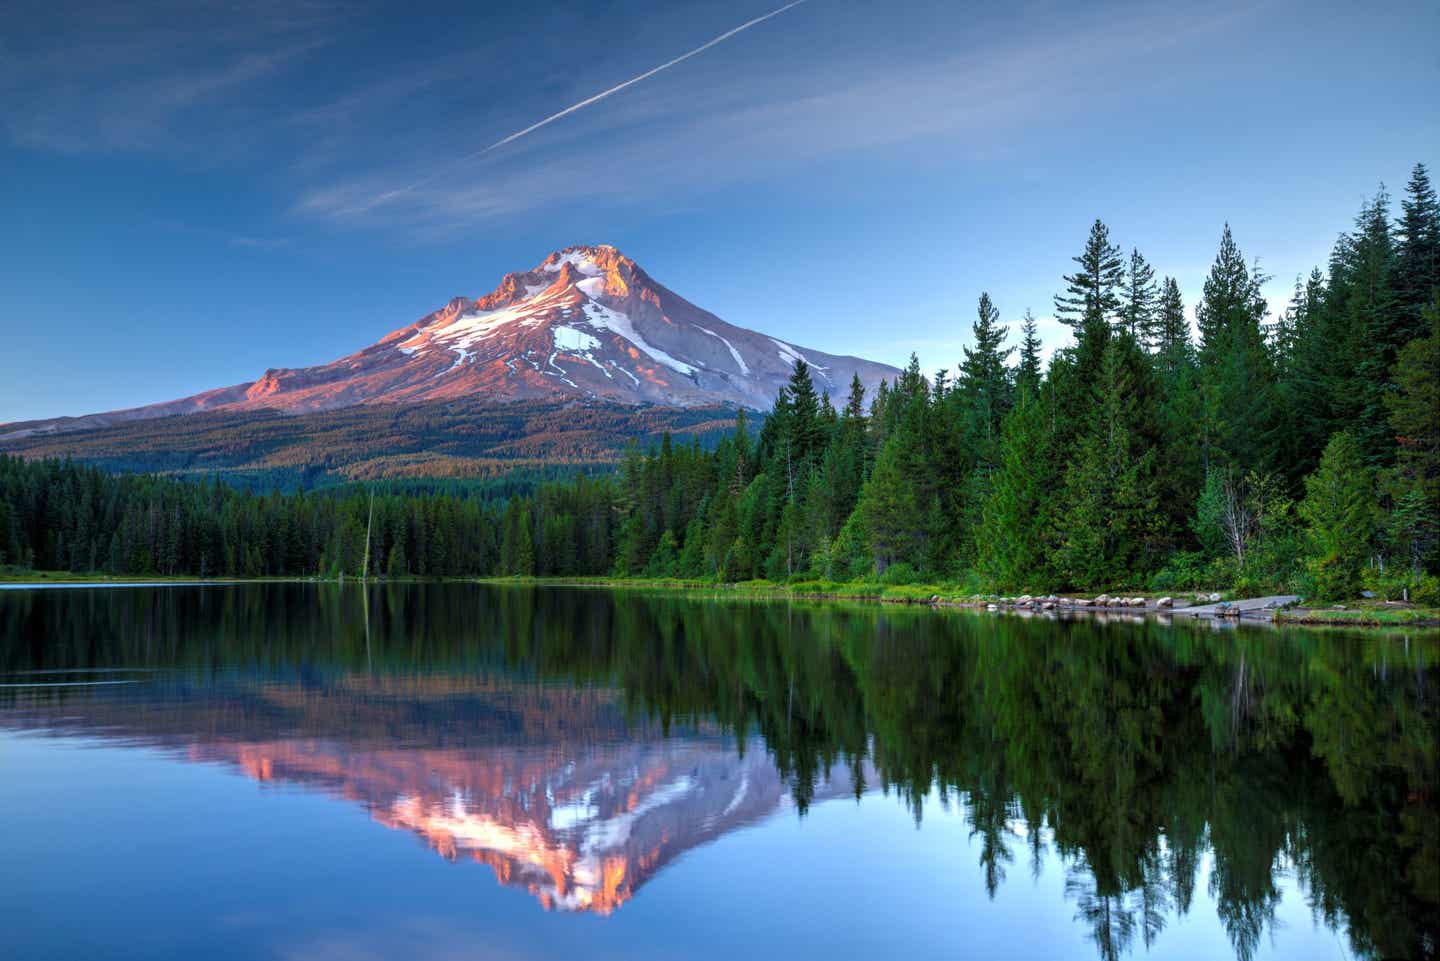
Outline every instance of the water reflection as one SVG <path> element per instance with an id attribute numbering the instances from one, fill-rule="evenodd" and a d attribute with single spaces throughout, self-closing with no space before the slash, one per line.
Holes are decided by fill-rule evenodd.
<path id="1" fill-rule="evenodd" d="M 193 760 L 229 764 L 259 781 L 317 788 L 363 806 L 378 823 L 415 835 L 444 858 L 477 860 L 551 909 L 612 913 L 682 853 L 791 806 L 801 813 L 822 798 L 881 790 L 902 798 L 922 824 L 928 797 L 963 808 L 990 894 L 1053 858 L 1066 866 L 1065 897 L 1102 958 L 1157 944 L 1204 894 L 1240 958 L 1253 957 L 1274 925 L 1284 885 L 1298 882 L 1317 917 L 1364 957 L 1434 957 L 1440 948 L 1440 823 L 1436 795 L 1436 642 L 1423 636 L 1238 630 L 1217 633 L 1164 625 L 940 615 L 923 611 L 714 602 L 608 592 L 433 586 L 356 590 L 276 584 L 268 587 L 17 593 L 0 602 L 0 671 L 0 725 L 153 746 Z"/>

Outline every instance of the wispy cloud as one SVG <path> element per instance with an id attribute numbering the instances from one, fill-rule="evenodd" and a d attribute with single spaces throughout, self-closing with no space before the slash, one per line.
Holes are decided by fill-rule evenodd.
<path id="1" fill-rule="evenodd" d="M 639 71 L 634 50 L 676 48 L 698 11 L 664 5 L 577 32 L 571 7 L 452 21 L 468 33 L 437 51 L 372 40 L 382 19 L 323 0 L 261 0 L 237 7 L 224 0 L 158 0 L 159 5 L 11 0 L 17 13 L 0 36 L 0 127 L 18 144 L 67 152 L 146 150 L 178 154 L 189 164 L 250 166 L 281 208 L 315 223 L 384 229 L 399 237 L 434 240 L 486 223 L 572 203 L 671 205 L 702 190 L 782 175 L 820 159 L 929 141 L 922 163 L 1003 156 L 1058 113 L 1079 116 L 1131 89 L 1141 63 L 1159 64 L 1179 48 L 1227 31 L 1252 8 L 1238 4 L 1186 14 L 1124 6 L 1075 16 L 1047 12 L 1044 31 L 1026 31 L 1024 15 L 1007 22 L 1017 28 L 979 38 L 931 36 L 924 11 L 897 18 L 868 4 L 834 2 L 797 12 L 798 0 L 768 9 L 653 67 Z M 371 58 L 359 63 L 352 40 L 372 36 Z M 623 79 L 582 97 L 602 71 Z M 816 15 L 754 29 L 788 12 Z M 535 41 L 517 49 L 516 29 L 532 29 Z M 751 40 L 699 57 L 749 30 Z M 663 83 L 644 82 L 687 61 Z M 874 42 L 877 24 L 889 31 L 886 44 Z M 569 105 L 555 111 L 542 98 Z"/>
<path id="2" fill-rule="evenodd" d="M 520 139 L 574 113 L 606 99 L 702 53 L 735 36 L 808 1 L 794 0 L 776 9 L 751 19 L 722 33 L 676 57 L 571 105 L 475 151 L 454 160 L 447 167 L 472 161 Z M 441 170 L 429 174 L 412 183 L 380 194 L 354 212 L 369 210 L 409 193 L 441 176 Z"/>
<path id="3" fill-rule="evenodd" d="M 487 221 L 587 199 L 613 203 L 656 202 L 681 188 L 711 188 L 777 174 L 833 154 L 862 152 L 927 137 L 944 137 L 956 159 L 1001 155 L 1035 123 L 1059 111 L 1082 109 L 1097 90 L 1114 91 L 1142 58 L 1160 58 L 1211 33 L 1232 29 L 1237 9 L 1192 16 L 1129 14 L 1046 35 L 1048 39 L 1017 38 L 985 45 L 984 52 L 914 56 L 904 63 L 882 58 L 849 60 L 842 71 L 826 70 L 799 56 L 718 77 L 714 73 L 627 97 L 542 132 L 547 123 L 595 102 L 593 97 L 436 168 L 430 158 L 340 178 L 307 189 L 296 204 L 298 212 L 335 223 L 398 228 L 420 240 L 438 240 Z M 493 149 L 526 137 L 524 149 L 515 153 Z M 860 36 L 850 46 L 863 51 L 866 41 Z"/>
<path id="4" fill-rule="evenodd" d="M 156 5 L 85 3 L 54 5 L 20 0 L 7 15 L 7 34 L 0 43 L 0 125 L 17 144 L 69 153 L 143 149 L 213 149 L 230 116 L 196 111 L 246 94 L 327 43 L 335 9 L 327 3 L 266 0 L 240 8 L 221 2 L 167 2 Z M 242 113 L 256 109 L 254 104 L 239 104 Z"/>

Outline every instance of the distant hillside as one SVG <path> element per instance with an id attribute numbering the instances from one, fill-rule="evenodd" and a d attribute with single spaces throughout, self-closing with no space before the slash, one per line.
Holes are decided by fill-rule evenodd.
<path id="1" fill-rule="evenodd" d="M 522 471 L 552 475 L 616 464 L 629 442 L 656 443 L 666 431 L 685 443 L 697 437 L 707 444 L 735 425 L 734 407 L 680 408 L 552 401 L 500 404 L 461 401 L 398 405 L 363 405 L 316 413 L 288 414 L 273 410 L 209 412 L 136 421 L 103 428 L 0 440 L 0 449 L 29 458 L 69 457 L 109 469 L 186 475 L 215 473 L 247 486 L 292 488 L 355 480 L 398 478 L 490 478 Z"/>

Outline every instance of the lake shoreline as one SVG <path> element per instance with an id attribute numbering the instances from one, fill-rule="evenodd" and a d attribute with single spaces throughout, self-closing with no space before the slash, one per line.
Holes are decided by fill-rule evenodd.
<path id="1" fill-rule="evenodd" d="M 764 600 L 861 602 L 1025 615 L 1118 615 L 1138 618 L 1179 616 L 1200 620 L 1315 627 L 1440 629 L 1440 609 L 1375 605 L 1328 608 L 1277 608 L 1225 618 L 1185 614 L 1188 597 L 1175 606 L 1156 606 L 1162 596 L 1151 592 L 1123 593 L 1120 604 L 1093 603 L 1097 599 L 1060 595 L 1010 597 L 961 593 L 945 585 L 887 585 L 859 582 L 802 582 L 794 585 L 765 581 L 725 583 L 668 578 L 566 577 L 507 577 L 370 577 L 369 584 L 468 583 L 654 591 L 689 595 Z M 193 576 L 102 577 L 56 572 L 37 572 L 19 576 L 8 573 L 0 580 L 0 591 L 69 588 L 214 586 L 297 583 L 330 584 L 362 583 L 359 578 L 275 577 L 198 578 Z M 1206 592 L 1195 592 L 1197 598 L 1207 598 Z"/>
<path id="2" fill-rule="evenodd" d="M 1187 617 L 1193 620 L 1217 620 L 1233 623 L 1380 628 L 1409 627 L 1432 629 L 1440 627 L 1440 609 L 1420 608 L 1279 608 L 1220 619 L 1207 615 L 1186 615 L 1186 607 L 1157 607 L 1154 602 L 1165 596 L 1149 592 L 1126 593 L 1125 597 L 1146 600 L 1145 606 L 1076 603 L 1076 597 L 1062 597 L 1048 610 L 1034 609 L 1011 598 L 957 593 L 939 585 L 914 585 L 838 584 L 830 589 L 810 589 L 803 585 L 786 585 L 769 582 L 740 582 L 729 584 L 669 579 L 635 578 L 540 578 L 508 577 L 467 579 L 479 582 L 637 590 L 802 601 L 843 601 L 946 608 L 1027 616 L 1076 614 L 1142 617 Z"/>

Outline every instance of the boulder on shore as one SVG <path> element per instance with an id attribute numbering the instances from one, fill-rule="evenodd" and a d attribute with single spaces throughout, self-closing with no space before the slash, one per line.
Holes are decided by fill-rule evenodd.
<path id="1" fill-rule="evenodd" d="M 1173 601 L 1171 597 L 1167 596 L 1157 600 L 1156 607 L 1163 609 L 1172 607 Z"/>

